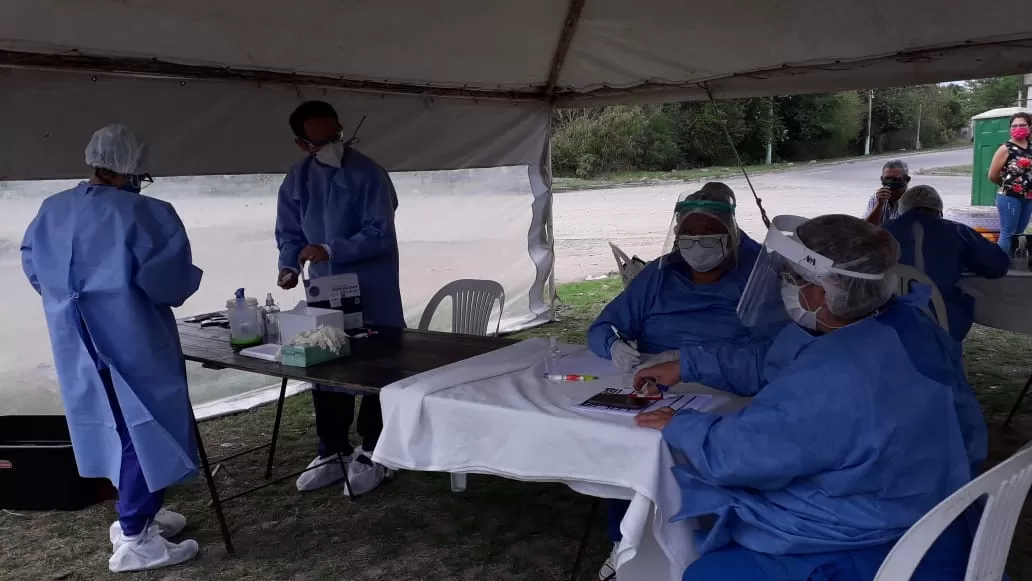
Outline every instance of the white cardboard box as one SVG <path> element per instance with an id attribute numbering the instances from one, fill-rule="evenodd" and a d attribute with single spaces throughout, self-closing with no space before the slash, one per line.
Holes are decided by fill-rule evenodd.
<path id="1" fill-rule="evenodd" d="M 283 343 L 287 343 L 296 336 L 301 333 L 314 330 L 322 326 L 335 327 L 343 331 L 346 330 L 345 323 L 345 313 L 337 310 L 305 306 L 303 302 L 292 310 L 280 312 L 278 318 L 280 331 Z"/>

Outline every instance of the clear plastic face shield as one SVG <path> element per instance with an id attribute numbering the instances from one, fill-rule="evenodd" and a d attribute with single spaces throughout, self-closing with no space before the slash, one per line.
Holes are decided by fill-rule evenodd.
<path id="1" fill-rule="evenodd" d="M 788 282 L 798 287 L 810 284 L 820 286 L 823 279 L 830 275 L 836 275 L 867 280 L 883 280 L 887 274 L 860 273 L 834 267 L 832 260 L 807 248 L 798 239 L 795 230 L 809 219 L 803 217 L 786 215 L 774 218 L 766 236 L 763 247 L 745 287 L 737 309 L 740 320 L 747 326 L 754 327 L 792 321 L 782 297 L 782 282 Z"/>
<path id="2" fill-rule="evenodd" d="M 740 236 L 740 232 L 734 219 L 735 205 L 728 203 L 708 200 L 682 199 L 675 205 L 675 209 L 663 248 L 664 256 L 676 251 L 682 246 L 701 245 L 707 247 L 726 243 L 727 250 L 731 255 L 736 255 Z M 711 217 L 723 226 L 719 231 L 709 231 L 689 232 L 684 229 L 684 221 L 693 214 L 703 214 Z M 678 244 L 680 238 L 685 244 Z"/>

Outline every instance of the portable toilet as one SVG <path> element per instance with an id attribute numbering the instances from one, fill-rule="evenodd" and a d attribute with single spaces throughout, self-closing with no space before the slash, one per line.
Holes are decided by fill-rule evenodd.
<path id="1" fill-rule="evenodd" d="M 992 159 L 999 146 L 1009 140 L 1010 117 L 1017 112 L 1027 112 L 1032 113 L 1032 109 L 1017 107 L 992 109 L 971 118 L 974 147 L 973 152 L 972 183 L 972 191 L 971 204 L 975 206 L 990 206 L 995 205 L 997 186 L 988 180 L 988 172 Z"/>

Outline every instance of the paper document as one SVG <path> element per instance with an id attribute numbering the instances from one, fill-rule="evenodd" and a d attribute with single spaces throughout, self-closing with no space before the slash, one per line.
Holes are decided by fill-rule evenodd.
<path id="1" fill-rule="evenodd" d="M 638 397 L 634 396 L 634 390 L 630 388 L 607 388 L 576 406 L 577 408 L 592 411 L 625 415 L 636 415 L 640 413 L 656 410 L 665 407 L 669 407 L 675 410 L 688 409 L 702 410 L 708 406 L 712 396 L 706 394 L 669 394 L 658 400 Z"/>

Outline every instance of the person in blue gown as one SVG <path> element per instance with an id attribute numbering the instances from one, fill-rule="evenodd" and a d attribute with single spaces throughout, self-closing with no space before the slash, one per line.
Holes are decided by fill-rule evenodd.
<path id="1" fill-rule="evenodd" d="M 943 202 L 937 191 L 928 185 L 919 185 L 909 189 L 899 201 L 902 216 L 886 223 L 882 226 L 895 237 L 901 248 L 901 263 L 913 266 L 925 273 L 933 280 L 944 298 L 950 335 L 962 342 L 972 326 L 974 318 L 974 299 L 958 286 L 963 274 L 970 273 L 986 278 L 999 278 L 1006 275 L 1010 266 L 1010 258 L 1000 246 L 989 241 L 967 226 L 942 218 Z M 922 232 L 923 244 L 919 250 L 916 246 L 916 227 Z"/>
<path id="2" fill-rule="evenodd" d="M 763 293 L 779 287 L 783 308 L 775 313 L 768 298 L 744 295 L 740 311 L 744 322 L 756 322 L 779 316 L 791 318 L 758 360 L 719 358 L 727 367 L 745 367 L 752 371 L 731 373 L 738 391 L 756 394 L 748 407 L 725 415 L 667 408 L 636 417 L 639 426 L 662 430 L 664 441 L 684 459 L 673 470 L 682 490 L 682 507 L 675 519 L 699 518 L 698 547 L 701 557 L 685 570 L 684 581 L 871 581 L 894 543 L 930 509 L 969 482 L 986 452 L 986 429 L 963 372 L 959 345 L 916 305 L 921 299 L 894 299 L 892 270 L 899 258 L 898 244 L 883 230 L 852 216 L 832 215 L 799 222 L 792 237 L 769 233 L 765 264 L 757 266 L 749 287 Z M 947 528 L 920 565 L 913 580 L 960 581 L 964 576 L 971 536 L 970 521 L 962 517 Z M 634 384 L 644 386 L 646 378 L 670 384 L 682 378 L 677 361 L 638 372 Z M 763 305 L 767 315 L 749 314 L 755 305 Z M 772 277 L 773 284 L 753 281 L 759 277 Z"/>
<path id="3" fill-rule="evenodd" d="M 113 549 L 108 568 L 114 572 L 145 570 L 177 564 L 195 557 L 199 545 L 191 539 L 176 544 L 166 540 L 182 531 L 187 521 L 182 515 L 162 509 L 165 488 L 196 476 L 198 459 L 183 356 L 172 308 L 182 305 L 199 287 L 202 272 L 193 265 L 190 244 L 183 224 L 170 203 L 139 194 L 141 186 L 148 179 L 146 145 L 123 125 L 110 125 L 95 132 L 86 147 L 86 164 L 93 171 L 90 180 L 46 199 L 26 231 L 21 248 L 22 267 L 31 285 L 42 297 L 61 394 L 79 473 L 86 478 L 107 478 L 117 487 L 119 520 L 110 526 L 109 534 Z"/>
<path id="4" fill-rule="evenodd" d="M 589 348 L 598 356 L 611 359 L 617 369 L 628 371 L 640 364 L 643 356 L 655 355 L 676 350 L 685 343 L 705 344 L 750 342 L 770 339 L 761 329 L 744 326 L 736 314 L 736 308 L 759 250 L 759 245 L 740 230 L 734 218 L 735 201 L 733 192 L 724 184 L 712 182 L 677 203 L 672 230 L 674 240 L 673 251 L 650 263 L 630 282 L 625 290 L 605 307 L 588 331 Z M 608 504 L 609 533 L 615 550 L 622 537 L 619 527 L 629 505 L 627 501 L 611 500 Z M 601 579 L 611 578 L 615 573 L 611 556 L 603 565 L 599 575 Z"/>
<path id="5" fill-rule="evenodd" d="M 399 281 L 399 255 L 394 216 L 399 202 L 388 173 L 371 159 L 348 146 L 334 107 L 322 101 L 309 101 L 298 106 L 288 120 L 297 145 L 307 155 L 289 171 L 279 190 L 275 234 L 279 252 L 279 285 L 286 290 L 297 286 L 302 265 L 309 264 L 311 278 L 348 273 L 357 274 L 360 289 L 363 319 L 366 325 L 405 328 Z M 385 479 L 386 469 L 370 459 L 383 427 L 379 396 L 363 395 L 356 427 L 362 442 L 357 451 L 348 440 L 354 414 L 356 395 L 317 384 L 312 393 L 319 439 L 318 454 L 297 481 L 298 491 L 313 491 L 343 479 L 346 468 L 352 494 L 361 495 L 377 487 Z M 343 457 L 345 468 L 338 459 Z"/>
<path id="6" fill-rule="evenodd" d="M 685 341 L 734 340 L 750 336 L 751 330 L 739 321 L 735 309 L 760 246 L 740 230 L 735 222 L 733 193 L 723 184 L 712 183 L 677 204 L 674 225 L 675 243 L 671 252 L 649 263 L 602 311 L 588 330 L 589 348 L 600 357 L 612 360 L 616 368 L 627 372 L 641 363 L 642 356 L 678 350 Z"/>

